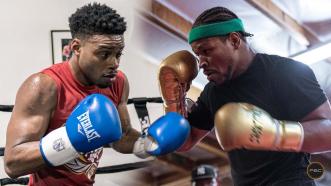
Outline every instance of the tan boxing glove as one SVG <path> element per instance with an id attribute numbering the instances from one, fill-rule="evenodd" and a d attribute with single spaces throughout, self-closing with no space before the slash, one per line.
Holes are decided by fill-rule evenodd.
<path id="1" fill-rule="evenodd" d="M 194 55 L 187 51 L 183 50 L 174 53 L 169 56 L 163 60 L 159 67 L 159 71 L 158 75 L 161 94 L 164 102 L 165 112 L 177 112 L 187 118 L 186 102 L 185 101 L 186 93 L 189 89 L 192 81 L 198 74 L 198 62 Z"/>
<path id="2" fill-rule="evenodd" d="M 218 110 L 215 115 L 215 129 L 217 138 L 222 148 L 226 151 L 239 148 L 258 150 L 288 151 L 300 151 L 303 142 L 304 134 L 302 126 L 299 122 L 280 121 L 273 118 L 265 111 L 253 105 L 246 103 L 228 103 Z"/>

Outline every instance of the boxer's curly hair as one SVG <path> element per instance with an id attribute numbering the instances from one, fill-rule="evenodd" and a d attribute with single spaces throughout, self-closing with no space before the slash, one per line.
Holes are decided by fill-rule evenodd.
<path id="1" fill-rule="evenodd" d="M 215 8 L 208 9 L 206 10 L 198 16 L 193 24 L 192 28 L 202 25 L 207 24 L 218 22 L 228 21 L 229 20 L 238 18 L 238 17 L 235 13 L 228 9 L 224 7 L 213 7 Z M 241 31 L 237 33 L 240 33 L 242 37 L 245 41 L 245 37 L 250 37 L 254 35 L 246 32 L 241 32 Z"/>
<path id="2" fill-rule="evenodd" d="M 82 7 L 77 9 L 75 13 L 72 14 L 69 18 L 69 25 L 71 33 L 73 38 L 85 38 L 94 35 L 98 34 L 102 35 L 107 34 L 115 34 L 122 35 L 126 30 L 126 23 L 122 17 L 113 9 L 104 4 L 94 3 L 92 4 L 88 4 Z"/>

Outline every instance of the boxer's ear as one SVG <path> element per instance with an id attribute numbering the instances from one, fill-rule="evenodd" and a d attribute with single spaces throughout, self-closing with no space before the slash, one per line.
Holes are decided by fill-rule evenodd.
<path id="1" fill-rule="evenodd" d="M 74 55 L 79 55 L 80 53 L 81 46 L 82 42 L 80 39 L 76 38 L 74 38 L 71 42 L 70 48 Z"/>
<path id="2" fill-rule="evenodd" d="M 236 49 L 238 49 L 241 43 L 241 39 L 240 34 L 236 32 L 231 32 L 233 33 L 230 33 L 228 38 L 230 43 L 231 43 L 232 46 Z"/>

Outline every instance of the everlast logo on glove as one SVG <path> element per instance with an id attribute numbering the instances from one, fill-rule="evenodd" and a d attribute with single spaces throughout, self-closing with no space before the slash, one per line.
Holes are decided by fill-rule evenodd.
<path id="1" fill-rule="evenodd" d="M 94 139 L 96 138 L 100 138 L 100 136 L 95 130 L 93 127 L 93 126 L 89 117 L 89 111 L 87 111 L 85 112 L 77 117 L 77 118 L 79 121 L 80 122 L 78 126 L 78 132 L 86 136 L 89 142 Z M 83 132 L 82 130 L 83 128 Z"/>

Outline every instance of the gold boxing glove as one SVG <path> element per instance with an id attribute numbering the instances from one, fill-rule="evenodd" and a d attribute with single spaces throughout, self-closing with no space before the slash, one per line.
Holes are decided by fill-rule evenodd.
<path id="1" fill-rule="evenodd" d="M 246 103 L 228 103 L 218 110 L 215 115 L 215 125 L 216 137 L 222 148 L 226 151 L 234 149 L 243 148 L 257 150 L 289 151 L 300 151 L 303 142 L 304 134 L 302 126 L 299 122 L 280 121 L 273 118 L 265 111 L 253 105 Z"/>
<path id="2" fill-rule="evenodd" d="M 186 117 L 187 116 L 186 103 L 185 99 L 186 93 L 189 89 L 192 81 L 198 74 L 198 64 L 197 60 L 194 55 L 189 52 L 184 50 L 173 53 L 169 56 L 163 60 L 159 67 L 159 71 L 158 75 L 161 94 L 164 102 L 165 112 L 176 112 Z"/>

